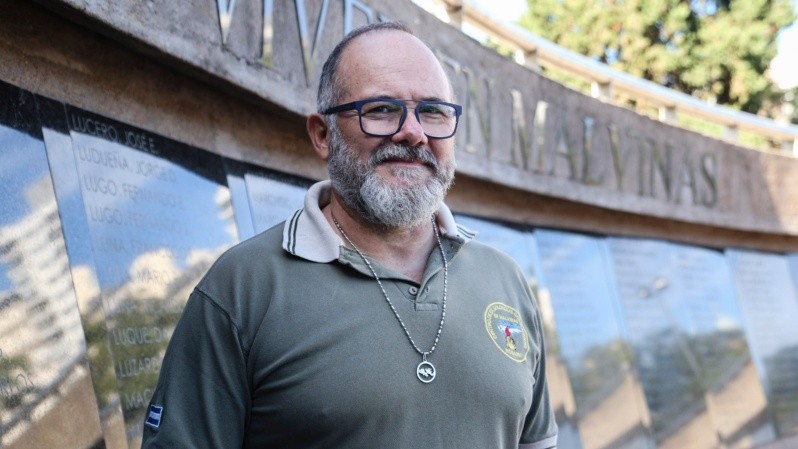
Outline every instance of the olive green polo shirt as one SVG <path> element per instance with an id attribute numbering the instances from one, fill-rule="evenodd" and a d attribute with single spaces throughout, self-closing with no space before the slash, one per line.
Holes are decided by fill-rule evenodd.
<path id="1" fill-rule="evenodd" d="M 437 216 L 444 252 L 449 263 L 446 315 L 437 348 L 428 358 L 437 371 L 431 383 L 422 383 L 415 371 L 422 358 L 413 348 L 367 266 L 356 252 L 345 247 L 320 211 L 329 201 L 329 181 L 310 188 L 303 207 L 286 222 L 238 245 L 222 255 L 193 292 L 170 343 L 144 429 L 144 448 L 179 448 L 473 448 L 542 449 L 556 446 L 557 429 L 549 404 L 539 312 L 520 269 L 507 255 L 473 240 L 473 234 L 457 226 L 449 210 L 443 205 Z M 432 251 L 421 284 L 370 260 L 415 344 L 424 352 L 432 346 L 441 320 L 443 292 L 443 262 L 439 251 Z"/>

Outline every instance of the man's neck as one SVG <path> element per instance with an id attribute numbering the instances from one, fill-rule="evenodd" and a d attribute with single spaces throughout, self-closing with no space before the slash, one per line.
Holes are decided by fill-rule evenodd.
<path id="1" fill-rule="evenodd" d="M 436 245 L 436 241 L 433 226 L 430 219 L 412 227 L 386 228 L 371 226 L 358 217 L 333 194 L 330 203 L 322 211 L 333 229 L 340 234 L 333 220 L 333 215 L 346 234 L 359 251 L 375 259 L 384 266 L 401 273 L 420 283 L 424 273 L 429 255 Z M 342 239 L 350 246 L 346 238 L 341 234 Z"/>

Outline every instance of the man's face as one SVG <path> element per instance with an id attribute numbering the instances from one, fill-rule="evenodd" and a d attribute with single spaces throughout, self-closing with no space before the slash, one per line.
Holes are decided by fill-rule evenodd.
<path id="1" fill-rule="evenodd" d="M 455 168 L 453 162 L 440 164 L 429 150 L 423 147 L 411 147 L 401 143 L 389 142 L 378 147 L 365 162 L 358 155 L 344 139 L 339 129 L 333 125 L 331 129 L 330 154 L 328 161 L 328 169 L 333 187 L 345 204 L 359 216 L 366 221 L 384 228 L 413 227 L 430 218 L 436 211 L 453 181 Z M 391 160 L 401 160 L 414 161 L 407 167 L 400 166 L 392 168 L 389 178 L 377 172 L 383 164 L 389 164 Z M 413 165 L 420 163 L 426 164 L 426 169 L 419 169 Z"/>
<path id="2" fill-rule="evenodd" d="M 410 102 L 406 119 L 399 132 L 389 137 L 374 137 L 362 133 L 355 111 L 340 113 L 330 131 L 330 155 L 328 167 L 333 185 L 346 204 L 368 221 L 388 228 L 418 224 L 432 216 L 451 184 L 454 173 L 454 139 L 431 139 L 426 136 L 412 109 L 415 103 Z M 352 41 L 342 55 L 337 79 L 344 92 L 339 104 L 368 98 L 387 97 L 408 100 L 434 100 L 451 101 L 450 86 L 440 65 L 428 48 L 414 37 L 404 32 L 390 30 L 368 33 Z"/>

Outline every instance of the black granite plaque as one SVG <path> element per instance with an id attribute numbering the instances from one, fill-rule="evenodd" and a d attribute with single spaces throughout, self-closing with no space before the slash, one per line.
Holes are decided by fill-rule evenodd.
<path id="1" fill-rule="evenodd" d="M 618 301 L 611 279 L 602 239 L 585 235 L 536 229 L 535 234 L 540 257 L 541 288 L 549 292 L 562 354 L 565 360 L 574 395 L 578 425 L 585 448 L 596 449 L 608 447 L 628 448 L 653 446 L 641 395 L 631 367 L 631 350 L 622 336 L 618 310 Z"/>
<path id="2" fill-rule="evenodd" d="M 157 380 L 163 353 L 190 291 L 218 255 L 236 241 L 238 233 L 233 217 L 230 193 L 226 185 L 222 161 L 220 157 L 105 118 L 67 106 L 66 111 L 79 187 L 94 259 L 116 383 L 130 447 L 138 447 L 145 410 Z"/>
<path id="3" fill-rule="evenodd" d="M 774 440 L 775 430 L 767 412 L 767 403 L 764 391 L 756 373 L 742 326 L 742 318 L 733 288 L 731 276 L 724 255 L 719 251 L 681 245 L 671 244 L 676 269 L 674 275 L 681 279 L 677 308 L 678 326 L 688 339 L 687 344 L 695 356 L 702 383 L 707 392 L 706 397 L 711 419 L 724 446 L 740 448 L 756 447 Z"/>
<path id="4" fill-rule="evenodd" d="M 245 240 L 255 235 L 252 211 L 250 209 L 245 180 L 244 177 L 247 172 L 249 165 L 241 162 L 225 158 L 223 161 L 225 169 L 227 184 L 230 192 L 233 215 L 235 219 L 239 242 Z"/>
<path id="5" fill-rule="evenodd" d="M 93 392 L 84 336 L 68 262 L 59 214 L 36 110 L 35 98 L 32 94 L 0 82 L 0 195 L 3 205 L 0 217 L 0 448 L 38 448 L 61 447 L 78 448 L 101 447 L 103 443 L 97 404 Z"/>
<path id="6" fill-rule="evenodd" d="M 99 407 L 105 445 L 108 449 L 128 448 L 121 405 L 111 352 L 94 256 L 91 245 L 91 236 L 88 228 L 72 144 L 67 124 L 64 104 L 37 95 L 42 131 L 66 243 L 67 251 L 87 345 L 95 396 Z"/>
<path id="7" fill-rule="evenodd" d="M 679 323 L 688 319 L 681 308 L 681 280 L 675 268 L 675 263 L 669 244 L 665 242 L 640 239 L 608 238 L 607 242 L 615 275 L 628 337 L 634 350 L 636 367 L 642 383 L 657 445 L 690 449 L 717 447 L 719 441 L 705 400 L 706 388 L 703 381 L 699 356 L 690 344 L 690 337 Z"/>
<path id="8" fill-rule="evenodd" d="M 258 233 L 270 228 L 290 218 L 295 211 L 304 207 L 304 196 L 311 182 L 305 182 L 299 178 L 293 179 L 287 176 L 278 176 L 261 171 L 247 173 L 244 177 L 253 218 L 255 232 Z"/>
<path id="9" fill-rule="evenodd" d="M 290 218 L 295 211 L 304 207 L 304 197 L 307 190 L 312 184 L 311 180 L 282 173 L 237 161 L 226 160 L 225 165 L 238 226 L 242 231 L 241 238 L 245 239 L 264 231 Z"/>
<path id="10" fill-rule="evenodd" d="M 531 238 L 531 233 L 523 229 L 509 224 L 505 224 L 493 221 L 459 214 L 455 216 L 456 222 L 477 233 L 477 240 L 492 246 L 508 254 L 517 262 L 524 272 L 532 290 L 536 297 L 538 280 L 535 271 L 535 251 L 534 242 Z"/>
<path id="11" fill-rule="evenodd" d="M 798 253 L 791 253 L 786 256 L 790 270 L 791 276 L 794 286 L 798 287 Z M 798 298 L 795 299 L 798 301 Z"/>
<path id="12" fill-rule="evenodd" d="M 792 281 L 788 259 L 782 255 L 732 249 L 727 251 L 727 258 L 730 264 L 753 357 L 762 378 L 771 411 L 780 437 L 798 435 L 798 359 L 798 299 L 795 286 Z"/>

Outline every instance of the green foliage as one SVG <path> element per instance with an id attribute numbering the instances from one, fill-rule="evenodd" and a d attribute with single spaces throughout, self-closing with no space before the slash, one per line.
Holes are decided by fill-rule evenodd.
<path id="1" fill-rule="evenodd" d="M 113 370 L 113 360 L 107 340 L 108 336 L 106 327 L 103 316 L 97 316 L 85 324 L 85 334 L 87 341 L 88 355 L 92 372 L 92 379 L 98 402 L 100 409 L 104 409 L 113 403 L 116 396 L 117 386 L 115 374 Z"/>
<path id="2" fill-rule="evenodd" d="M 0 409 L 9 410 L 21 406 L 26 395 L 37 390 L 27 371 L 30 365 L 29 360 L 24 356 L 11 357 L 5 356 L 0 349 Z"/>
<path id="3" fill-rule="evenodd" d="M 487 47 L 492 49 L 501 55 L 508 58 L 513 58 L 513 50 L 509 47 L 489 37 L 483 44 Z"/>
<path id="4" fill-rule="evenodd" d="M 797 86 L 787 92 L 784 97 L 787 108 L 787 112 L 789 121 L 793 124 L 798 125 L 798 86 Z"/>
<path id="5" fill-rule="evenodd" d="M 778 89 L 763 75 L 776 53 L 775 35 L 796 18 L 789 0 L 528 0 L 529 11 L 518 22 L 537 34 L 574 51 L 592 57 L 617 69 L 709 101 L 753 113 L 759 112 Z"/>
<path id="6" fill-rule="evenodd" d="M 166 350 L 170 336 L 182 312 L 182 306 L 177 308 L 161 308 L 164 304 L 164 300 L 156 297 L 132 297 L 128 299 L 137 306 L 124 313 L 120 313 L 109 320 L 109 329 L 161 329 L 165 338 L 146 344 L 138 344 L 120 345 L 112 341 L 111 345 L 116 372 L 116 381 L 119 389 L 125 421 L 129 423 L 139 423 L 143 418 L 149 397 L 139 396 L 144 392 L 151 392 L 157 383 L 161 361 Z M 146 401 L 140 403 L 139 399 Z"/>
<path id="7" fill-rule="evenodd" d="M 547 77 L 575 90 L 582 92 L 590 92 L 591 85 L 583 79 L 572 75 L 565 71 L 550 67 L 543 67 L 542 71 Z"/>
<path id="8" fill-rule="evenodd" d="M 680 127 L 692 130 L 708 136 L 719 137 L 723 135 L 724 131 L 724 126 L 718 123 L 711 122 L 686 114 L 679 114 L 677 123 Z"/>

